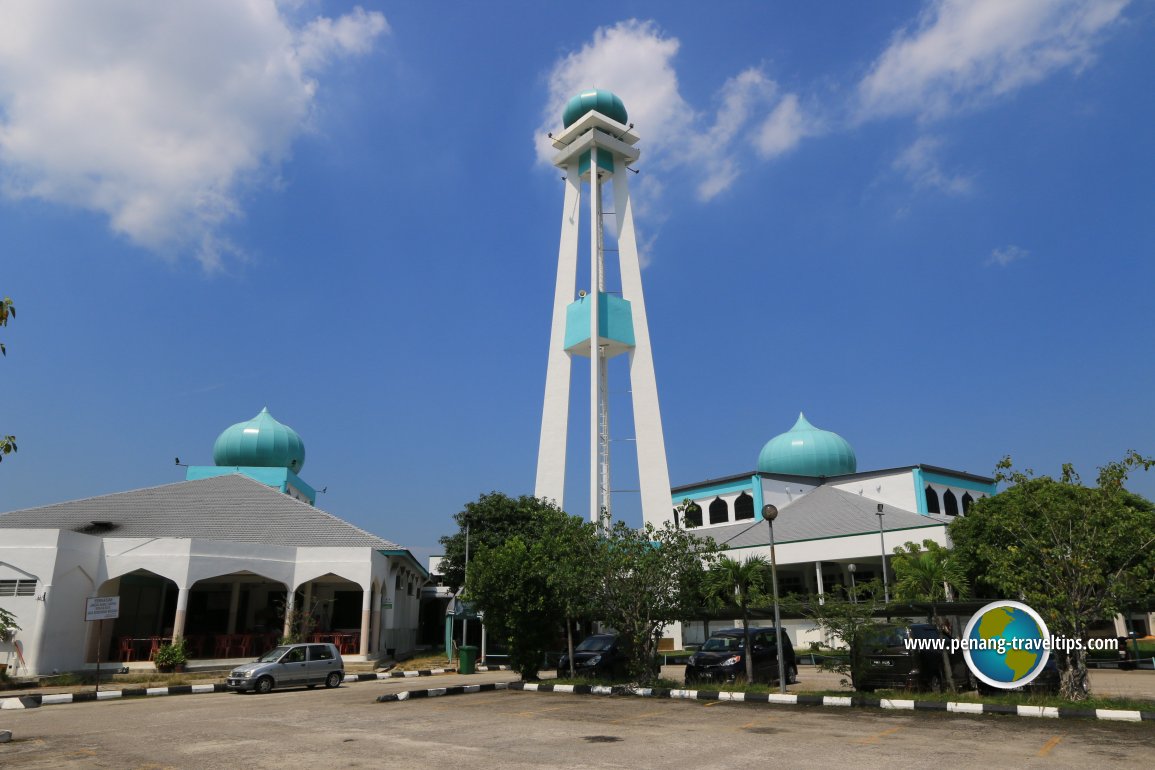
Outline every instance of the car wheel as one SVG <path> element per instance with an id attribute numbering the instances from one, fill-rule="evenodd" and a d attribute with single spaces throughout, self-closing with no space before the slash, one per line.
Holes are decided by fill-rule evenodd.
<path id="1" fill-rule="evenodd" d="M 791 665 L 787 670 L 787 684 L 790 685 L 797 684 L 798 681 L 797 676 L 798 671 L 796 665 Z"/>
<path id="2" fill-rule="evenodd" d="M 341 674 L 338 672 L 332 672 L 326 677 L 325 684 L 325 688 L 336 688 L 341 684 L 342 678 Z"/>
<path id="3" fill-rule="evenodd" d="M 943 680 L 940 674 L 937 673 L 932 675 L 927 684 L 927 691 L 938 694 L 943 692 Z"/>
<path id="4" fill-rule="evenodd" d="M 261 694 L 266 694 L 272 691 L 274 686 L 274 682 L 272 678 L 267 676 L 265 676 L 258 679 L 254 686 L 254 692 Z"/>

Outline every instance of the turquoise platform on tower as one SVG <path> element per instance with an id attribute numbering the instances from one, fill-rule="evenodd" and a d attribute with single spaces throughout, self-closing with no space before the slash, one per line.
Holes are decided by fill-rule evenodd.
<path id="1" fill-rule="evenodd" d="M 598 307 L 599 343 L 607 348 L 607 357 L 618 355 L 634 347 L 635 343 L 631 302 L 617 296 L 600 292 Z M 590 296 L 585 296 L 567 306 L 566 330 L 564 340 L 564 349 L 574 355 L 590 356 Z"/>

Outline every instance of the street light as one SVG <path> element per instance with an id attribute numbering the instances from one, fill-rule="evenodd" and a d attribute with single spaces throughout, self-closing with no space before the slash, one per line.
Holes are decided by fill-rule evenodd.
<path id="1" fill-rule="evenodd" d="M 771 551 L 773 600 L 777 650 L 776 650 L 779 678 L 779 689 L 782 694 L 786 693 L 785 673 L 782 638 L 782 631 L 779 607 L 778 586 L 776 571 L 776 559 L 773 523 L 779 513 L 775 505 L 767 504 L 762 507 L 762 515 L 769 525 Z"/>
<path id="2" fill-rule="evenodd" d="M 882 573 L 884 585 L 884 602 L 888 605 L 890 600 L 887 573 L 886 564 L 886 552 L 883 526 L 884 504 L 878 502 L 876 515 L 879 517 L 879 523 L 880 541 L 882 564 Z"/>
<path id="3" fill-rule="evenodd" d="M 849 573 L 852 586 L 851 596 L 852 600 L 852 603 L 857 603 L 856 585 L 855 579 L 856 565 L 853 563 L 849 563 L 847 567 Z"/>

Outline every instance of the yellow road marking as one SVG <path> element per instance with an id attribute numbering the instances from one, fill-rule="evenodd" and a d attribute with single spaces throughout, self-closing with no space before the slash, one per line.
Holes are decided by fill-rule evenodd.
<path id="1" fill-rule="evenodd" d="M 1039 750 L 1036 756 L 1040 757 L 1044 757 L 1048 756 L 1052 749 L 1060 743 L 1062 739 L 1061 736 L 1054 736 Z"/>
<path id="2" fill-rule="evenodd" d="M 857 741 L 857 743 L 864 745 L 870 745 L 879 743 L 882 738 L 893 735 L 902 730 L 902 727 L 895 727 L 884 731 L 876 735 Z"/>
<path id="3" fill-rule="evenodd" d="M 650 711 L 635 715 L 620 718 L 620 719 L 613 720 L 608 724 L 621 724 L 622 722 L 647 718 L 654 716 L 660 716 L 668 713 L 664 711 Z"/>

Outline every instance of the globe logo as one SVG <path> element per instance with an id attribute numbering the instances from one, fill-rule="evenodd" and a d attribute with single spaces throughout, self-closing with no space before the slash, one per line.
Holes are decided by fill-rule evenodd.
<path id="1" fill-rule="evenodd" d="M 990 686 L 1003 689 L 1017 688 L 1030 683 L 1043 670 L 1050 656 L 1050 634 L 1043 620 L 1033 609 L 1022 603 L 1011 601 L 998 601 L 986 605 L 971 618 L 964 632 L 964 658 L 976 677 Z"/>

